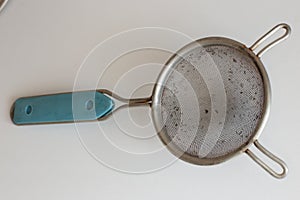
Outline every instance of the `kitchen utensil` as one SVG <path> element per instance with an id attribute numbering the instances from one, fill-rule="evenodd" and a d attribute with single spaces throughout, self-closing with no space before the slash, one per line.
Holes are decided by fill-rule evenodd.
<path id="1" fill-rule="evenodd" d="M 162 70 L 154 87 L 152 96 L 138 99 L 125 99 L 107 90 L 86 91 L 18 98 L 13 105 L 11 113 L 12 121 L 18 125 L 61 123 L 97 120 L 102 120 L 108 117 L 115 111 L 113 98 L 124 103 L 128 106 L 135 106 L 149 104 L 152 110 L 153 121 L 159 136 L 162 141 L 174 155 L 187 162 L 199 165 L 210 165 L 223 162 L 241 153 L 246 153 L 265 170 L 276 178 L 283 178 L 287 172 L 286 164 L 280 159 L 264 148 L 257 140 L 265 125 L 269 114 L 271 96 L 270 91 L 270 83 L 264 66 L 260 58 L 268 50 L 289 36 L 291 31 L 290 27 L 286 24 L 279 24 L 263 36 L 249 48 L 239 42 L 223 37 L 210 37 L 197 40 L 185 46 L 169 59 Z M 270 167 L 253 153 L 249 148 L 251 144 L 280 166 L 283 171 L 277 172 Z M 281 29 L 285 31 L 283 35 L 269 43 L 256 53 L 254 52 L 269 37 Z"/>

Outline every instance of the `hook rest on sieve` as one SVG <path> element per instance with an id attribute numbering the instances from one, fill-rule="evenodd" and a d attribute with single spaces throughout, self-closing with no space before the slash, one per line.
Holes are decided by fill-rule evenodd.
<path id="1" fill-rule="evenodd" d="M 251 151 L 248 148 L 245 152 L 245 153 L 266 171 L 271 175 L 276 178 L 280 179 L 284 178 L 287 174 L 288 170 L 286 163 L 282 160 L 269 151 L 258 142 L 258 140 L 255 140 L 254 143 L 255 147 L 272 160 L 279 165 L 282 169 L 282 171 L 281 172 L 277 172 L 274 170 L 263 161 L 259 158 Z"/>
<path id="2" fill-rule="evenodd" d="M 282 23 L 280 24 L 279 24 L 274 27 L 268 32 L 256 41 L 249 49 L 252 51 L 256 50 L 259 46 L 261 46 L 264 41 L 265 41 L 281 29 L 283 29 L 285 30 L 284 34 L 271 42 L 261 49 L 256 55 L 259 57 L 260 57 L 267 51 L 282 41 L 286 39 L 290 36 L 291 32 L 291 28 L 288 24 Z"/>

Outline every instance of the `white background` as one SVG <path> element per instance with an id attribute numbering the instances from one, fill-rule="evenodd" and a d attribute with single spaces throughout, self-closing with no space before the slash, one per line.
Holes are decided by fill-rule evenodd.
<path id="1" fill-rule="evenodd" d="M 297 0 L 273 1 L 263 1 L 259 0 L 245 1 L 188 0 L 182 1 L 173 0 L 161 1 L 156 0 L 146 1 L 84 0 L 10 0 L 5 8 L 0 14 L 0 174 L 0 199 L 10 200 L 59 199 L 185 199 L 299 199 L 300 162 L 299 105 L 300 69 L 299 65 L 300 41 L 300 6 Z M 249 46 L 261 35 L 280 22 L 290 23 L 293 35 L 288 39 L 265 54 L 262 59 L 270 76 L 273 94 L 271 114 L 267 125 L 260 139 L 261 143 L 285 160 L 289 167 L 289 174 L 284 180 L 276 180 L 267 174 L 244 154 L 220 165 L 206 167 L 196 166 L 179 161 L 163 170 L 148 174 L 137 175 L 122 173 L 111 169 L 99 163 L 82 147 L 74 124 L 18 127 L 12 124 L 9 114 L 11 104 L 17 97 L 50 93 L 71 91 L 80 65 L 87 54 L 95 45 L 113 35 L 129 29 L 150 26 L 170 28 L 184 33 L 195 39 L 213 35 L 225 36 L 241 41 Z M 85 77 L 87 83 L 90 77 Z M 105 67 L 99 66 L 100 71 Z M 112 84 L 108 83 L 107 88 Z"/>

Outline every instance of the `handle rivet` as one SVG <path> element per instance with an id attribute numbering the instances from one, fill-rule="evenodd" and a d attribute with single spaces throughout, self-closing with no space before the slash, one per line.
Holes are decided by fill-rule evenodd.
<path id="1" fill-rule="evenodd" d="M 86 109 L 88 110 L 92 110 L 94 106 L 94 102 L 92 100 L 88 100 L 86 103 Z"/>
<path id="2" fill-rule="evenodd" d="M 27 105 L 25 108 L 25 112 L 28 116 L 29 115 L 32 113 L 32 109 L 33 110 L 31 105 Z"/>

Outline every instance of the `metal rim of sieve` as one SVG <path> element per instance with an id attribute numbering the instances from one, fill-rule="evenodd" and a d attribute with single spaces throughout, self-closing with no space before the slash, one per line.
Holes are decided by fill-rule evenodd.
<path id="1" fill-rule="evenodd" d="M 221 37 L 210 37 L 197 40 L 188 44 L 182 48 L 167 61 L 158 78 L 152 94 L 152 116 L 155 127 L 161 140 L 171 153 L 182 160 L 193 164 L 202 165 L 211 165 L 220 163 L 242 153 L 246 153 L 257 163 L 270 174 L 276 178 L 282 178 L 286 176 L 287 170 L 286 164 L 280 159 L 264 148 L 257 140 L 266 124 L 269 115 L 270 107 L 271 95 L 270 82 L 264 66 L 260 59 L 262 54 L 289 36 L 291 31 L 289 25 L 285 24 L 279 24 L 272 29 L 258 40 L 249 48 L 243 44 L 232 39 Z M 236 48 L 245 53 L 255 64 L 262 78 L 264 91 L 264 101 L 262 111 L 262 116 L 253 132 L 247 142 L 243 144 L 237 149 L 223 156 L 212 158 L 201 158 L 188 154 L 172 143 L 162 123 L 161 108 L 160 103 L 163 90 L 165 84 L 177 63 L 183 58 L 181 57 L 199 46 L 204 47 L 211 45 L 217 46 L 224 45 L 232 48 Z M 248 149 L 253 144 L 263 153 L 275 162 L 282 168 L 282 172 L 276 172 Z M 284 29 L 285 33 L 280 37 L 276 39 L 264 47 L 256 54 L 254 52 L 263 42 L 280 29 Z"/>
<path id="2" fill-rule="evenodd" d="M 263 129 L 267 121 L 269 115 L 271 95 L 270 82 L 264 66 L 258 57 L 251 50 L 241 43 L 238 42 L 231 39 L 220 37 L 209 37 L 207 38 L 199 39 L 185 46 L 177 52 L 174 56 L 169 59 L 161 73 L 156 83 L 156 86 L 153 92 L 152 105 L 152 112 L 155 126 L 158 131 L 160 138 L 169 149 L 173 153 L 178 157 L 183 160 L 194 164 L 203 165 L 211 165 L 219 163 L 229 159 L 237 154 L 241 153 L 247 149 L 259 136 Z M 161 115 L 161 108 L 160 103 L 163 90 L 169 75 L 173 72 L 173 68 L 179 61 L 183 59 L 181 55 L 186 55 L 186 54 L 199 46 L 205 47 L 213 45 L 215 46 L 219 45 L 226 46 L 239 49 L 247 53 L 248 56 L 255 62 L 260 74 L 262 77 L 264 85 L 264 103 L 262 111 L 263 115 L 258 124 L 254 132 L 251 136 L 247 142 L 238 149 L 230 153 L 220 157 L 212 158 L 200 158 L 192 156 L 172 145 L 171 141 L 166 132 L 165 128 L 163 127 Z"/>

